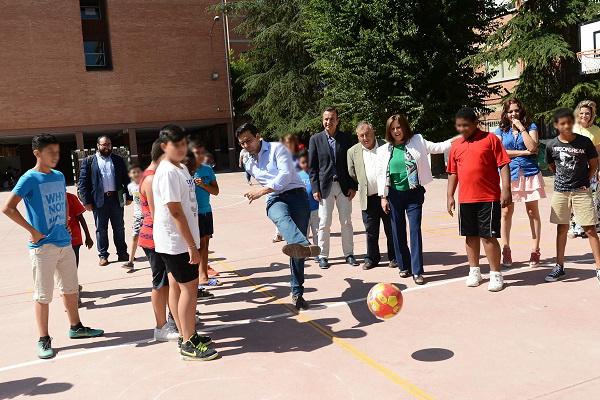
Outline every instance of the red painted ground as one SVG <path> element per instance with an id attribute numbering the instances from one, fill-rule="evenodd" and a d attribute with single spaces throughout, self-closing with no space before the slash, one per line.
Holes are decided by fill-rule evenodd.
<path id="1" fill-rule="evenodd" d="M 152 343 L 153 316 L 149 296 L 150 273 L 146 262 L 137 262 L 138 272 L 127 274 L 115 263 L 99 268 L 95 251 L 81 250 L 80 280 L 85 290 L 83 322 L 106 330 L 106 338 L 74 342 L 66 337 L 67 321 L 57 294 L 51 308 L 51 334 L 60 353 L 54 360 L 43 362 L 36 360 L 36 335 L 31 298 L 32 279 L 24 232 L 0 216 L 0 316 L 0 400 L 43 395 L 46 399 L 168 399 L 191 398 L 232 399 L 569 399 L 596 399 L 600 397 L 600 349 L 598 345 L 600 286 L 595 278 L 587 241 L 576 239 L 568 241 L 568 279 L 550 285 L 542 281 L 550 265 L 534 269 L 518 265 L 504 276 L 508 285 L 501 293 L 488 293 L 485 283 L 478 288 L 465 288 L 466 262 L 463 240 L 458 237 L 456 220 L 445 214 L 445 180 L 436 180 L 428 189 L 423 226 L 427 285 L 416 288 L 411 279 L 400 280 L 396 271 L 383 266 L 367 272 L 341 263 L 323 272 L 312 262 L 307 269 L 306 297 L 314 308 L 297 316 L 289 310 L 288 266 L 278 244 L 270 243 L 275 227 L 266 219 L 263 200 L 248 206 L 241 195 L 247 187 L 241 174 L 218 175 L 223 194 L 214 200 L 216 234 L 212 246 L 215 269 L 222 271 L 223 286 L 215 290 L 215 299 L 199 303 L 207 331 L 212 335 L 223 358 L 205 364 L 180 361 L 174 343 Z M 404 308 L 397 317 L 382 323 L 370 316 L 363 299 L 374 282 L 394 282 L 404 289 Z M 528 225 L 523 205 L 518 205 L 514 222 L 513 257 L 525 261 L 529 257 Z M 551 257 L 554 250 L 554 227 L 548 223 L 548 200 L 541 202 L 543 219 L 542 258 Z M 365 241 L 357 201 L 354 214 L 356 255 L 364 255 Z M 333 237 L 332 257 L 341 256 L 340 237 Z M 88 224 L 94 225 L 88 212 Z"/>

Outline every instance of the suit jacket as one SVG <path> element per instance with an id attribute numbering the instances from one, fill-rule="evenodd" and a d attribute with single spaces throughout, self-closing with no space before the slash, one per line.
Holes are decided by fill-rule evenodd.
<path id="1" fill-rule="evenodd" d="M 367 204 L 368 188 L 367 179 L 363 156 L 363 147 L 361 143 L 357 143 L 348 150 L 348 168 L 350 177 L 358 183 L 358 196 L 360 201 L 362 211 L 367 209 Z M 378 147 L 384 145 L 385 141 L 376 138 Z"/>
<path id="2" fill-rule="evenodd" d="M 87 157 L 82 163 L 78 184 L 78 189 L 81 200 L 85 204 L 93 204 L 95 209 L 104 206 L 104 192 L 101 173 L 99 168 L 96 154 Z M 115 184 L 116 190 L 121 197 L 124 192 L 127 200 L 133 200 L 128 191 L 127 187 L 129 180 L 127 169 L 123 158 L 115 154 L 111 154 L 111 158 L 114 166 Z M 122 198 L 119 200 L 122 202 Z"/>
<path id="3" fill-rule="evenodd" d="M 310 137 L 309 146 L 309 157 L 310 177 L 313 193 L 318 191 L 323 199 L 329 196 L 334 179 L 337 175 L 337 180 L 345 196 L 349 195 L 349 189 L 357 190 L 357 183 L 349 176 L 347 161 L 347 152 L 354 143 L 354 139 L 352 135 L 346 132 L 338 131 L 335 136 L 336 142 L 335 158 L 336 162 L 332 161 L 327 132 L 324 130 Z"/>

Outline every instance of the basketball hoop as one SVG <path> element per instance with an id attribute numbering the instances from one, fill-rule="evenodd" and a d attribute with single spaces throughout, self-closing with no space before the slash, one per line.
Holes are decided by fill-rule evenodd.
<path id="1" fill-rule="evenodd" d="M 587 74 L 592 74 L 600 72 L 600 49 L 591 49 L 593 50 L 582 51 L 577 53 L 577 57 L 579 61 L 582 65 L 582 73 Z"/>

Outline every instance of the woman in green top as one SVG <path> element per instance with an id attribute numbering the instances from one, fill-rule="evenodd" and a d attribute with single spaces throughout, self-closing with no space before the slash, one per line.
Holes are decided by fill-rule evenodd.
<path id="1" fill-rule="evenodd" d="M 388 119 L 386 126 L 386 139 L 389 144 L 378 147 L 378 189 L 384 211 L 391 214 L 392 229 L 396 259 L 399 265 L 401 277 L 407 277 L 412 275 L 416 284 L 423 284 L 423 256 L 421 226 L 422 214 L 422 207 L 424 202 L 425 186 L 433 180 L 428 155 L 442 153 L 449 149 L 453 139 L 440 143 L 435 143 L 425 140 L 421 135 L 413 133 L 405 116 L 401 115 L 394 115 Z M 406 228 L 406 220 L 407 216 L 410 229 L 410 251 L 409 249 Z"/>

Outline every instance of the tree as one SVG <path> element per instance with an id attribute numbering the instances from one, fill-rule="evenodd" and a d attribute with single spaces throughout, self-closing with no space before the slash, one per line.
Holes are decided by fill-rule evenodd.
<path id="1" fill-rule="evenodd" d="M 243 62 L 234 63 L 234 70 L 240 74 L 233 84 L 241 86 L 241 95 L 236 99 L 250 105 L 246 112 L 264 135 L 277 137 L 289 133 L 303 133 L 315 128 L 318 123 L 319 107 L 322 90 L 319 84 L 319 75 L 313 66 L 314 60 L 307 50 L 303 40 L 304 18 L 302 11 L 302 1 L 270 0 L 250 0 L 229 3 L 225 9 L 226 13 L 244 15 L 243 22 L 238 26 L 237 30 L 253 42 L 251 49 L 243 55 Z"/>
<path id="2" fill-rule="evenodd" d="M 579 74 L 579 66 L 575 54 L 579 46 L 578 33 L 578 24 L 600 16 L 600 4 L 589 0 L 530 0 L 522 3 L 511 19 L 493 33 L 477 55 L 471 58 L 474 65 L 490 64 L 495 65 L 505 62 L 512 64 L 523 63 L 523 69 L 515 90 L 506 97 L 518 97 L 535 116 L 546 119 L 557 106 L 565 106 L 574 107 L 576 103 L 584 98 L 593 98 L 600 101 L 600 86 L 597 76 L 583 76 Z"/>
<path id="3" fill-rule="evenodd" d="M 488 74 L 484 71 L 476 71 L 462 60 L 476 54 L 478 46 L 483 44 L 493 26 L 488 21 L 495 11 L 494 1 L 484 0 L 373 0 L 369 1 L 351 0 L 306 0 L 306 42 L 324 81 L 324 102 L 338 105 L 342 110 L 346 121 L 353 124 L 362 119 L 368 120 L 381 130 L 391 113 L 400 112 L 407 114 L 415 130 L 434 138 L 446 137 L 452 129 L 454 115 L 459 107 L 467 105 L 484 110 L 484 100 L 495 90 L 488 86 Z"/>

